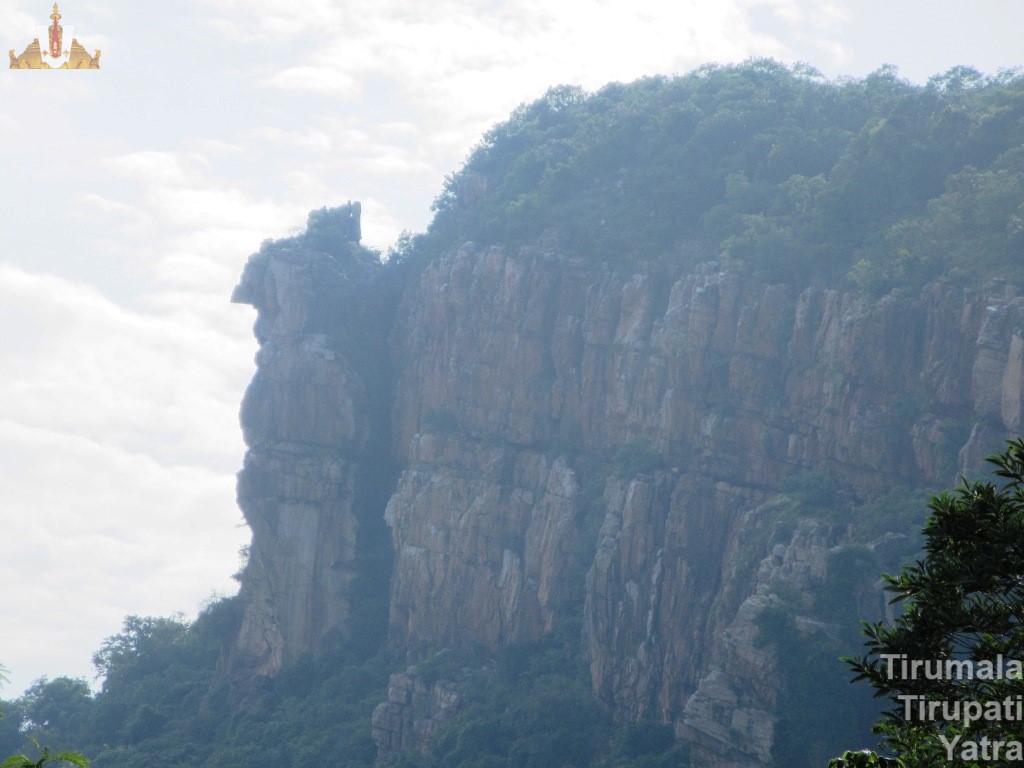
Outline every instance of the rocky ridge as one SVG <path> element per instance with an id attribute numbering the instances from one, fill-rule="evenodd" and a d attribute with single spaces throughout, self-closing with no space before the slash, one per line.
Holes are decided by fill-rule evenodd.
<path id="1" fill-rule="evenodd" d="M 1021 426 L 1024 398 L 1024 301 L 1003 284 L 975 293 L 937 281 L 917 295 L 892 294 L 876 301 L 830 289 L 793 290 L 769 278 L 710 263 L 689 274 L 624 270 L 527 248 L 516 253 L 468 244 L 413 273 L 376 265 L 355 250 L 340 254 L 270 248 L 250 261 L 235 298 L 257 307 L 258 369 L 241 411 L 249 453 L 239 480 L 239 498 L 255 536 L 242 587 L 246 616 L 230 662 L 236 679 L 274 674 L 281 664 L 348 630 L 361 531 L 377 516 L 387 521 L 394 557 L 388 605 L 388 643 L 413 663 L 440 649 L 500 648 L 538 636 L 582 611 L 582 643 L 596 696 L 623 721 L 652 715 L 695 743 L 695 766 L 763 766 L 771 753 L 775 698 L 771 651 L 754 643 L 756 619 L 780 582 L 805 591 L 843 535 L 803 529 L 751 559 L 749 541 L 758 508 L 780 490 L 783 480 L 815 469 L 832 475 L 850 495 L 866 499 L 890 487 L 946 485 Z M 457 708 L 450 696 L 399 675 L 373 722 L 382 752 L 423 746 L 422 734 Z M 359 489 L 389 461 L 402 470 L 376 508 Z"/>

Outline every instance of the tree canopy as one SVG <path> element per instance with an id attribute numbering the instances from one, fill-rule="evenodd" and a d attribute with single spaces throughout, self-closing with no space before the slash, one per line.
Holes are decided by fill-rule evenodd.
<path id="1" fill-rule="evenodd" d="M 885 67 L 860 80 L 829 81 L 807 65 L 788 66 L 769 60 L 753 60 L 740 65 L 706 65 L 683 76 L 645 78 L 629 84 L 613 83 L 590 94 L 575 86 L 557 86 L 487 132 L 459 172 L 449 175 L 434 205 L 436 215 L 428 233 L 415 239 L 415 250 L 424 259 L 469 240 L 512 247 L 541 244 L 576 256 L 614 263 L 659 259 L 688 263 L 726 257 L 736 266 L 766 271 L 783 281 L 851 285 L 873 292 L 920 282 L 956 270 L 969 277 L 1023 277 L 1024 231 L 1024 78 L 1012 72 L 990 77 L 959 66 L 919 87 L 899 78 L 895 68 Z"/>

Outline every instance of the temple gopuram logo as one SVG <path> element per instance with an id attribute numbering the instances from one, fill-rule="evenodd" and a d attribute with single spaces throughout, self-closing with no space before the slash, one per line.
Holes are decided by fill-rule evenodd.
<path id="1" fill-rule="evenodd" d="M 73 35 L 73 27 L 66 27 L 60 24 L 61 15 L 55 2 L 51 16 L 52 25 L 38 28 L 38 37 L 29 44 L 20 56 L 16 56 L 13 49 L 9 51 L 11 69 L 99 69 L 100 50 L 90 55 Z"/>

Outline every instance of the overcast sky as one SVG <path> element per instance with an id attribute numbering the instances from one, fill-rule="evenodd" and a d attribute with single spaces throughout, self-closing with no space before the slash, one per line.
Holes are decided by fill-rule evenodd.
<path id="1" fill-rule="evenodd" d="M 738 62 L 754 55 L 809 62 L 829 76 L 861 76 L 889 62 L 917 83 L 960 63 L 991 72 L 1018 65 L 1024 3 L 1003 0 L 738 0 L 180 0 L 174 4 L 119 0 L 64 0 L 62 21 L 89 50 L 103 49 L 100 72 L 0 72 L 0 630 L 0 661 L 11 669 L 10 698 L 42 674 L 92 677 L 90 655 L 127 614 L 192 616 L 211 595 L 233 593 L 238 548 L 249 540 L 234 498 L 234 474 L 244 454 L 237 422 L 238 404 L 253 369 L 252 309 L 227 303 L 245 260 L 264 238 L 289 235 L 311 208 L 362 200 L 364 243 L 385 249 L 403 229 L 422 230 L 443 176 L 457 168 L 485 128 L 556 83 L 577 83 L 589 89 L 650 74 L 683 73 L 707 61 Z M 21 52 L 51 13 L 52 0 L 0 0 L 0 49 Z"/>

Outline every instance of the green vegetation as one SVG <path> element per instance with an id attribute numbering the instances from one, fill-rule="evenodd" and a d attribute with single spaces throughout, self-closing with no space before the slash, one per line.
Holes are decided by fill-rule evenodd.
<path id="1" fill-rule="evenodd" d="M 857 501 L 848 490 L 841 487 L 826 472 L 812 471 L 785 478 L 782 482 L 782 494 L 766 504 L 764 508 L 776 530 L 775 541 L 788 537 L 802 519 L 813 519 L 840 526 L 847 526 L 856 541 L 869 542 L 885 535 L 896 536 L 881 563 L 883 567 L 900 567 L 900 558 L 916 554 L 920 549 L 920 531 L 927 514 L 921 509 L 920 498 L 927 493 L 927 489 L 895 487 L 880 495 L 864 502 Z"/>
<path id="2" fill-rule="evenodd" d="M 763 611 L 758 620 L 760 642 L 775 646 L 781 687 L 777 710 L 779 714 L 772 751 L 772 765 L 781 768 L 788 766 L 821 766 L 835 753 L 836 745 L 856 742 L 868 733 L 880 710 L 868 691 L 850 686 L 838 659 L 856 646 L 856 612 L 847 613 L 838 624 L 825 624 L 819 620 L 817 628 L 800 630 L 797 625 L 793 608 L 786 606 Z M 857 578 L 862 581 L 866 574 L 858 572 Z"/>
<path id="3" fill-rule="evenodd" d="M 77 752 L 67 751 L 52 752 L 50 748 L 40 745 L 38 741 L 31 739 L 39 754 L 35 760 L 23 754 L 15 755 L 8 758 L 1 764 L 2 768 L 43 768 L 48 764 L 70 764 L 84 768 L 88 768 L 89 761 Z"/>
<path id="4" fill-rule="evenodd" d="M 53 752 L 50 747 L 44 746 L 34 737 L 30 736 L 28 740 L 39 754 L 35 760 L 24 754 L 11 755 L 0 763 L 0 768 L 44 768 L 48 764 L 70 764 L 84 768 L 88 768 L 89 762 L 84 756 L 77 752 L 66 750 Z M 0 663 L 0 687 L 10 681 L 6 676 L 7 669 Z M 8 728 L 0 729 L 0 740 L 17 731 L 22 723 L 18 722 L 13 732 Z M 7 750 L 0 749 L 0 754 Z M 0 711 L 0 718 L 4 713 Z M 7 730 L 6 735 L 3 730 Z"/>
<path id="5" fill-rule="evenodd" d="M 106 675 L 102 691 L 93 697 L 85 680 L 39 680 L 23 697 L 7 703 L 10 717 L 0 721 L 0 753 L 19 751 L 32 737 L 74 745 L 94 758 L 93 768 L 257 768 L 306 768 L 313 765 L 372 768 L 377 752 L 370 736 L 370 718 L 375 706 L 385 699 L 388 672 L 404 665 L 382 655 L 363 660 L 342 651 L 299 660 L 263 686 L 246 708 L 232 704 L 228 682 L 216 676 L 216 660 L 237 622 L 237 597 L 212 603 L 191 625 L 177 618 L 127 618 L 121 632 L 105 641 L 95 656 L 96 667 Z M 588 674 L 578 655 L 579 626 L 535 641 L 506 648 L 495 661 L 483 652 L 462 656 L 446 651 L 418 665 L 417 673 L 428 687 L 441 679 L 453 682 L 465 698 L 458 717 L 435 735 L 433 756 L 404 755 L 395 762 L 409 768 L 545 768 L 550 765 L 613 768 L 689 768 L 686 748 L 676 744 L 670 727 L 645 722 L 616 729 L 591 696 Z M 33 763 L 13 763 L 7 768 L 29 768 Z M 46 753 L 49 762 L 70 757 Z"/>
<path id="6" fill-rule="evenodd" d="M 350 204 L 331 209 L 323 208 L 310 212 L 307 219 L 307 224 L 303 237 L 305 243 L 309 248 L 331 254 L 349 251 L 358 253 L 358 248 L 354 248 L 349 244 L 358 242 L 361 236 L 358 204 Z"/>
<path id="7" fill-rule="evenodd" d="M 868 652 L 849 661 L 857 680 L 865 680 L 892 704 L 875 727 L 908 768 L 925 768 L 945 764 L 980 765 L 1008 765 L 1024 759 L 1024 723 L 1014 710 L 1000 706 L 1024 697 L 1024 675 L 1012 666 L 1003 673 L 998 666 L 999 659 L 1020 664 L 1024 656 L 1024 451 L 1024 440 L 1016 439 L 1003 453 L 989 457 L 997 477 L 1009 481 L 998 487 L 992 482 L 965 482 L 958 488 L 930 499 L 931 514 L 924 528 L 925 556 L 896 575 L 885 577 L 895 602 L 903 604 L 903 612 L 890 627 L 881 623 L 864 625 Z M 915 671 L 913 662 L 926 663 Z"/>
<path id="8" fill-rule="evenodd" d="M 405 236 L 392 255 L 403 264 L 426 259 L 469 240 L 482 244 L 535 245 L 612 264 L 670 259 L 681 267 L 724 256 L 736 268 L 763 271 L 781 282 L 851 285 L 873 295 L 955 271 L 959 281 L 993 276 L 1021 279 L 1024 267 L 1024 77 L 1014 72 L 988 77 L 960 66 L 917 87 L 886 66 L 861 80 L 829 81 L 810 67 L 757 59 L 740 65 L 706 65 L 684 76 L 646 78 L 630 84 L 613 83 L 589 95 L 577 87 L 557 86 L 489 131 L 458 173 L 450 175 L 434 205 L 436 216 L 426 235 Z"/>
<path id="9" fill-rule="evenodd" d="M 613 768 L 689 768 L 686 746 L 676 744 L 672 728 L 648 721 L 616 728 L 599 708 L 590 691 L 590 679 L 578 651 L 579 626 L 572 626 L 556 631 L 535 642 L 517 644 L 503 650 L 495 663 L 485 665 L 464 677 L 459 687 L 465 698 L 458 718 L 441 729 L 434 739 L 430 757 L 406 755 L 397 764 L 405 768 L 547 768 L 551 766 Z M 421 664 L 420 675 L 428 675 L 433 663 L 428 662 L 426 668 Z M 455 659 L 446 653 L 444 664 L 450 669 Z M 460 677 L 449 673 L 448 680 Z"/>
<path id="10" fill-rule="evenodd" d="M 467 768 L 484 764 L 491 768 L 541 768 L 552 765 L 590 766 L 608 728 L 592 696 L 577 653 L 571 645 L 550 637 L 539 643 L 518 646 L 506 649 L 492 674 L 475 677 L 466 688 L 467 704 L 463 714 L 435 737 L 432 756 L 421 764 L 432 768 Z"/>
<path id="11" fill-rule="evenodd" d="M 846 750 L 841 757 L 830 759 L 829 768 L 905 768 L 903 762 L 897 758 L 890 758 L 879 755 L 868 749 L 855 752 Z"/>
<path id="12" fill-rule="evenodd" d="M 644 721 L 624 726 L 613 740 L 609 756 L 601 768 L 689 768 L 689 744 L 675 742 L 673 729 L 669 726 L 649 721 Z"/>
<path id="13" fill-rule="evenodd" d="M 92 758 L 94 768 L 250 768 L 254 766 L 299 767 L 323 764 L 369 768 L 377 754 L 370 738 L 370 714 L 384 696 L 389 666 L 380 658 L 363 659 L 341 652 L 298 661 L 262 687 L 249 708 L 239 708 L 231 704 L 228 681 L 217 677 L 217 661 L 237 629 L 239 603 L 236 597 L 213 602 L 192 624 L 177 618 L 126 618 L 121 632 L 105 641 L 93 659 L 99 673 L 105 675 L 102 691 L 93 696 L 86 681 L 63 678 L 40 680 L 21 697 L 5 705 L 8 717 L 0 721 L 0 754 L 22 751 L 29 739 L 71 745 Z"/>

